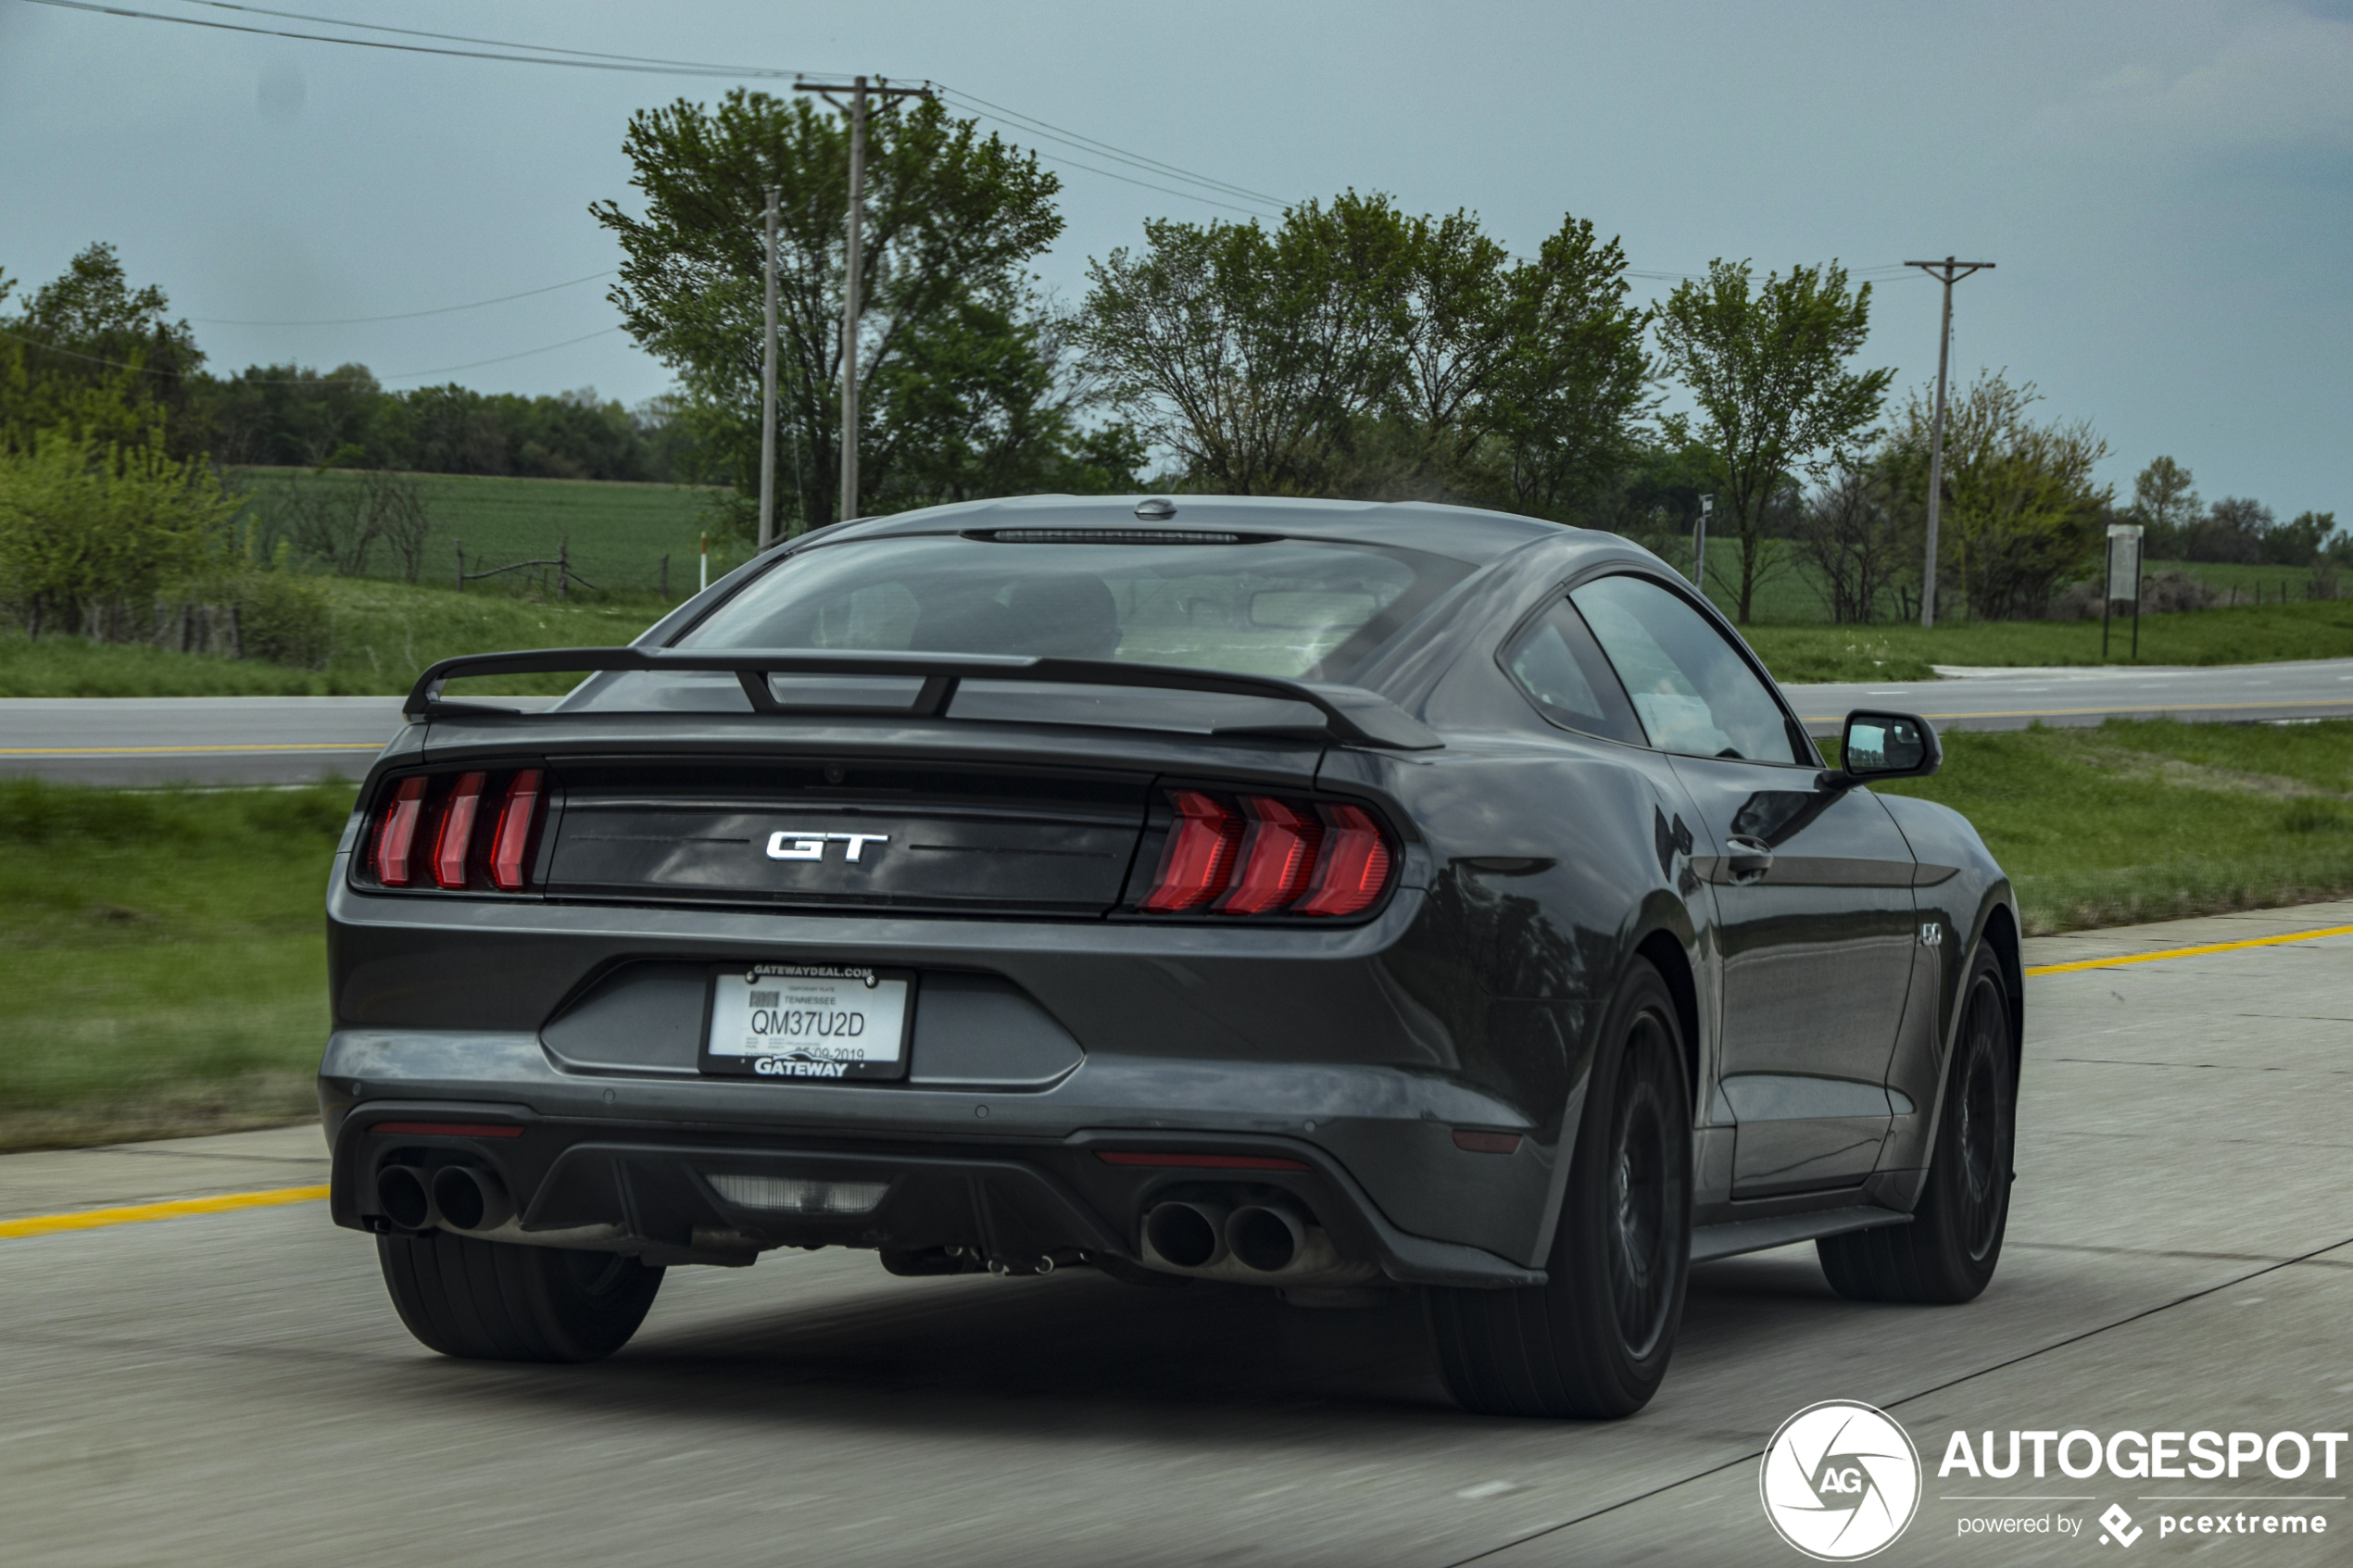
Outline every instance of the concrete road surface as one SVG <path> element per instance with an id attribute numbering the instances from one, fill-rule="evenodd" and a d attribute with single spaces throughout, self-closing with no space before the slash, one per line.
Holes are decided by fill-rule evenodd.
<path id="1" fill-rule="evenodd" d="M 1846 1398 L 1882 1406 L 1907 1428 L 1927 1466 L 1918 1516 L 1876 1562 L 1982 1564 L 2099 1560 L 2108 1507 L 2133 1515 L 2133 1561 L 2296 1565 L 2347 1562 L 2351 1452 L 2287 1481 L 2257 1465 L 2233 1482 L 1938 1477 L 1952 1431 L 2346 1431 L 2353 1425 L 2353 936 L 2334 936 L 2030 979 L 2017 1203 L 2002 1272 L 1985 1298 L 1960 1309 L 1894 1309 L 1839 1300 L 1804 1247 L 1701 1267 L 1666 1389 L 1633 1421 L 1592 1425 L 1470 1418 L 1445 1402 L 1410 1300 L 1370 1311 L 1296 1311 L 1248 1288 L 1136 1289 L 1080 1270 L 1041 1278 L 892 1279 L 869 1253 L 773 1254 L 749 1271 L 673 1270 L 639 1338 L 610 1362 L 581 1369 L 471 1364 L 434 1357 L 407 1337 L 384 1295 L 367 1238 L 330 1228 L 317 1201 L 0 1240 L 0 1559 L 13 1565 L 623 1564 L 1389 1564 L 1800 1563 L 1761 1514 L 1756 1457 L 1780 1423 L 1810 1402 Z M 308 1185 L 325 1177 L 312 1128 L 108 1150 L 0 1157 L 0 1236 L 13 1216 Z M 2029 963 L 2048 965 L 2353 925 L 2353 902 L 2034 942 Z M 2163 1513 L 2322 1516 L 2327 1537 L 2160 1537 Z M 1963 1536 L 1964 1520 L 2052 1521 L 2051 1534 Z"/>
<path id="2" fill-rule="evenodd" d="M 221 697 L 209 698 L 0 699 L 0 775 L 27 774 L 94 784 L 268 784 L 358 776 L 401 721 L 397 697 Z M 2234 667 L 2148 670 L 2076 669 L 1968 671 L 1959 678 L 1926 683 L 1804 684 L 1785 688 L 1812 734 L 1831 736 L 1852 708 L 1876 707 L 1925 714 L 1942 728 L 2015 729 L 2032 723 L 2093 724 L 2110 715 L 2217 721 L 2353 716 L 2353 659 Z M 494 700 L 533 707 L 553 698 L 506 697 Z"/>
<path id="3" fill-rule="evenodd" d="M 2148 669 L 2083 668 L 1953 670 L 1938 682 L 1792 684 L 1783 689 L 1812 734 L 1835 735 L 1846 712 L 1858 708 L 1883 708 L 1927 716 L 1939 729 L 2007 730 L 2045 725 L 2094 725 L 2109 717 L 2170 718 L 2194 721 L 2237 721 L 2353 716 L 2353 659 L 2234 666 Z"/>

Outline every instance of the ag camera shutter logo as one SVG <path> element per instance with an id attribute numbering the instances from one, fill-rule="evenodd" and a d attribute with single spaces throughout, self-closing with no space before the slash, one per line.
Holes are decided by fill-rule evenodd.
<path id="1" fill-rule="evenodd" d="M 1871 1557 L 1899 1537 L 1914 1517 L 1920 1498 L 1922 1471 L 1917 1451 L 1904 1429 L 1881 1411 L 1855 1401 L 1831 1400 L 1806 1407 L 1780 1425 L 1767 1447 L 1758 1479 L 1765 1514 L 1784 1541 L 1806 1556 L 1826 1562 L 1848 1562 Z"/>

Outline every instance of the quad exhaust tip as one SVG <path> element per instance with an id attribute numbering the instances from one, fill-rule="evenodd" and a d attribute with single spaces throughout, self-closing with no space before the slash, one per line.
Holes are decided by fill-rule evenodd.
<path id="1" fill-rule="evenodd" d="M 406 1231 L 422 1231 L 436 1225 L 459 1232 L 472 1233 L 495 1230 L 514 1217 L 513 1204 L 498 1176 L 485 1169 L 468 1165 L 448 1165 L 428 1172 L 409 1165 L 387 1165 L 379 1171 L 376 1179 L 377 1206 L 395 1227 Z"/>
<path id="2" fill-rule="evenodd" d="M 1277 1273 L 1296 1261 L 1307 1245 L 1307 1225 L 1303 1217 L 1287 1206 L 1251 1204 L 1234 1210 L 1225 1223 L 1225 1243 L 1230 1254 L 1246 1267 L 1263 1273 Z"/>
<path id="3" fill-rule="evenodd" d="M 1209 1202 L 1181 1200 L 1163 1203 L 1151 1209 L 1145 1218 L 1145 1236 L 1152 1250 L 1168 1262 L 1182 1268 L 1213 1267 L 1228 1256 L 1226 1230 L 1228 1211 L 1224 1205 Z"/>
<path id="4" fill-rule="evenodd" d="M 1164 1202 L 1149 1210 L 1144 1221 L 1145 1238 L 1151 1251 L 1166 1263 L 1184 1270 L 1214 1269 L 1229 1259 L 1252 1273 L 1276 1274 L 1292 1267 L 1308 1248 L 1310 1222 L 1302 1211 L 1288 1204 L 1253 1201 L 1231 1208 L 1211 1200 L 1186 1199 Z"/>

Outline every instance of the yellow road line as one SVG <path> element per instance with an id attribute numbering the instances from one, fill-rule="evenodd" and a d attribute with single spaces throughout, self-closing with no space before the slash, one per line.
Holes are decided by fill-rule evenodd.
<path id="1" fill-rule="evenodd" d="M 208 753 L 302 753 L 322 751 L 359 751 L 376 752 L 383 749 L 382 743 L 305 743 L 150 746 L 0 748 L 0 757 L 88 757 L 131 755 L 170 755 Z"/>
<path id="2" fill-rule="evenodd" d="M 2098 969 L 2306 941 L 2325 937 L 2353 935 L 2353 926 L 2343 926 L 2158 951 L 2025 968 L 2024 973 L 2031 976 Z"/>
<path id="3" fill-rule="evenodd" d="M 187 1216 L 283 1205 L 327 1198 L 331 1188 L 320 1185 L 189 1198 L 0 1221 L 0 1238 L 24 1237 Z"/>
<path id="4" fill-rule="evenodd" d="M 2261 709 L 2265 709 L 2304 708 L 2353 709 L 2353 697 L 2323 700 L 2219 703 L 2182 702 L 2025 710 L 1992 710 L 1922 715 L 1933 722 L 1956 719 L 2031 718 L 2105 714 L 2196 712 Z M 1801 718 L 1804 723 L 1843 722 L 1843 715 Z"/>

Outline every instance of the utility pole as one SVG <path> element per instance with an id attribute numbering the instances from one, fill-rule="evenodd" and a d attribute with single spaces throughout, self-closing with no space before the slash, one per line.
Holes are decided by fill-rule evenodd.
<path id="1" fill-rule="evenodd" d="M 850 133 L 844 312 L 841 330 L 842 389 L 841 436 L 841 492 L 838 521 L 849 521 L 858 516 L 858 420 L 859 383 L 857 332 L 862 304 L 863 184 L 865 140 L 869 98 L 931 97 L 934 92 L 928 83 L 915 87 L 892 87 L 887 78 L 860 76 L 846 84 L 795 81 L 795 91 L 814 92 L 849 117 Z M 850 94 L 847 105 L 832 95 L 837 91 Z"/>
<path id="2" fill-rule="evenodd" d="M 1921 600 L 1921 623 L 1924 628 L 1934 626 L 1935 598 L 1947 380 L 1952 314 L 1953 283 L 1981 270 L 1993 270 L 1993 262 L 1959 263 L 1950 255 L 1942 261 L 1907 261 L 1904 265 L 1919 268 L 1944 282 L 1943 308 L 1926 525 L 1926 547 Z"/>
<path id="3" fill-rule="evenodd" d="M 762 420 L 760 480 L 759 546 L 763 552 L 776 542 L 774 483 L 777 360 L 777 243 L 780 189 L 773 186 L 766 191 L 763 257 L 764 307 L 762 354 Z"/>
<path id="4" fill-rule="evenodd" d="M 1693 533 L 1694 566 L 1692 582 L 1704 599 L 1705 596 L 1705 575 L 1707 525 L 1715 496 L 1710 495 L 1699 497 L 1699 511 Z"/>

